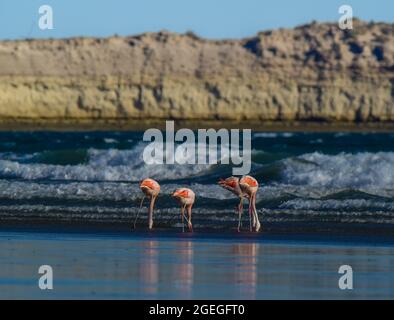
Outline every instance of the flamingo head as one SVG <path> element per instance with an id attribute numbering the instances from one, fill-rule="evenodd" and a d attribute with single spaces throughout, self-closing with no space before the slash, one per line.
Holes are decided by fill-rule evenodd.
<path id="1" fill-rule="evenodd" d="M 181 205 L 188 205 L 190 206 L 194 204 L 195 198 L 195 194 L 191 189 L 185 188 L 181 188 L 176 190 L 175 190 L 172 195 Z"/>
<path id="2" fill-rule="evenodd" d="M 182 189 L 178 189 L 176 190 L 172 193 L 172 197 L 180 199 L 183 198 L 188 198 L 189 194 L 188 190 Z"/>
<path id="3" fill-rule="evenodd" d="M 144 180 L 140 182 L 140 188 L 142 192 L 149 196 L 156 195 L 158 194 L 160 190 L 160 185 L 154 180 L 149 178 Z"/>
<path id="4" fill-rule="evenodd" d="M 218 182 L 218 184 L 224 188 L 233 192 L 236 193 L 239 187 L 239 178 L 237 177 L 230 177 L 226 179 L 220 179 Z"/>

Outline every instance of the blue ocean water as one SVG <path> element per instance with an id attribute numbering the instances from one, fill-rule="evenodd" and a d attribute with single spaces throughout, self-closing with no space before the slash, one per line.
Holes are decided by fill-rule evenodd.
<path id="1" fill-rule="evenodd" d="M 185 186 L 192 188 L 197 195 L 193 216 L 197 230 L 235 228 L 236 221 L 235 208 L 238 200 L 230 193 L 217 185 L 217 179 L 231 175 L 231 165 L 146 165 L 141 156 L 147 144 L 142 141 L 143 132 L 0 132 L 0 218 L 4 223 L 12 221 L 23 224 L 71 222 L 75 225 L 84 225 L 89 223 L 130 225 L 137 213 L 141 196 L 138 183 L 142 178 L 150 177 L 160 181 L 162 188 L 155 213 L 155 226 L 165 228 L 179 226 L 177 204 L 168 196 L 176 187 Z M 301 232 L 308 230 L 324 230 L 329 232 L 345 228 L 347 232 L 357 227 L 372 233 L 383 232 L 392 234 L 394 217 L 394 133 L 294 133 L 252 132 L 252 165 L 251 174 L 257 178 L 261 186 L 257 198 L 258 211 L 266 231 Z M 146 209 L 141 212 L 140 225 L 146 226 Z M 244 214 L 244 225 L 247 225 L 247 214 Z"/>

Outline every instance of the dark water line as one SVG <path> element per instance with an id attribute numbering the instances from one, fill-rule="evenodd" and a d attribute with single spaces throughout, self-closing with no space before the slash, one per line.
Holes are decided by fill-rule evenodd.
<path id="1" fill-rule="evenodd" d="M 390 232 L 381 234 L 351 233 L 347 234 L 335 232 L 324 233 L 310 232 L 283 232 L 275 231 L 256 233 L 252 233 L 245 231 L 238 233 L 235 229 L 227 230 L 199 230 L 192 233 L 182 233 L 180 228 L 157 228 L 151 231 L 144 227 L 140 227 L 135 230 L 133 230 L 131 225 L 87 225 L 83 226 L 66 224 L 62 225 L 58 223 L 55 225 L 51 225 L 44 223 L 33 226 L 21 225 L 17 223 L 9 223 L 0 225 L 0 233 L 22 233 L 27 235 L 46 234 L 54 239 L 63 237 L 78 238 L 104 238 L 127 239 L 141 239 L 158 240 L 163 241 L 176 239 L 180 241 L 200 241 L 213 242 L 222 241 L 227 242 L 278 243 L 312 244 L 310 245 L 322 244 L 342 246 L 365 246 L 394 247 L 394 233 Z"/>

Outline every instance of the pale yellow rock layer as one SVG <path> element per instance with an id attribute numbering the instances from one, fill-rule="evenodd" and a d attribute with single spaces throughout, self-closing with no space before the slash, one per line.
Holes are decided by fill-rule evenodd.
<path id="1" fill-rule="evenodd" d="M 310 24 L 290 30 L 279 30 L 264 32 L 252 38 L 241 40 L 210 41 L 201 39 L 191 34 L 181 35 L 164 32 L 147 34 L 131 37 L 114 37 L 103 39 L 81 38 L 57 40 L 6 41 L 0 42 L 0 121 L 28 119 L 44 122 L 52 119 L 81 121 L 143 119 L 229 120 L 286 121 L 322 121 L 343 122 L 394 121 L 394 24 L 369 24 L 357 21 L 352 32 L 340 31 L 336 24 Z"/>

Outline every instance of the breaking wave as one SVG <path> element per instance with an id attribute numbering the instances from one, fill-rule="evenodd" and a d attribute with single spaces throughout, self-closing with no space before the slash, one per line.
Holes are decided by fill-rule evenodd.
<path id="1" fill-rule="evenodd" d="M 362 153 L 353 154 L 343 153 L 336 155 L 327 155 L 315 152 L 297 157 L 284 160 L 283 180 L 287 183 L 297 185 L 307 185 L 311 187 L 322 188 L 350 188 L 364 190 L 376 190 L 388 188 L 392 189 L 394 184 L 394 152 Z"/>
<path id="2" fill-rule="evenodd" d="M 86 151 L 86 163 L 81 163 L 74 165 L 64 165 L 19 161 L 16 156 L 4 155 L 0 161 L 0 178 L 7 179 L 11 178 L 15 179 L 19 178 L 29 180 L 65 180 L 88 181 L 138 181 L 148 176 L 156 177 L 156 179 L 166 179 L 185 178 L 199 174 L 210 169 L 210 165 L 147 165 L 143 160 L 142 155 L 145 144 L 138 144 L 131 150 L 105 149 L 106 150 L 90 149 Z M 39 159 L 41 155 L 35 155 L 33 158 Z"/>

